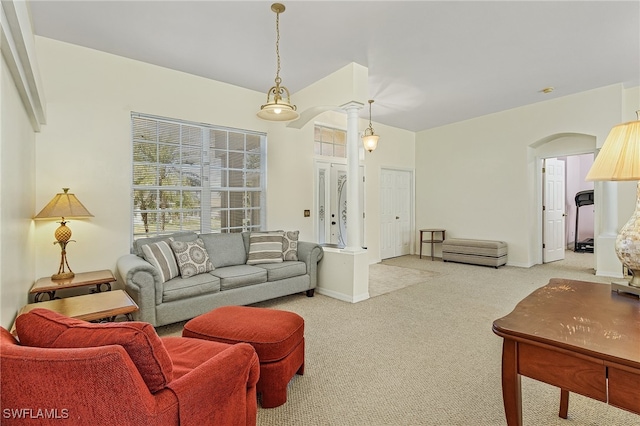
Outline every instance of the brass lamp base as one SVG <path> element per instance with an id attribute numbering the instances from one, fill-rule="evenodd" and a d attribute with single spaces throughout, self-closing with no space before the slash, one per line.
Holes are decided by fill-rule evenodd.
<path id="1" fill-rule="evenodd" d="M 63 280 L 72 278 L 76 275 L 72 272 L 64 272 L 62 273 L 58 273 L 51 276 L 51 279 L 54 280 Z"/>
<path id="2" fill-rule="evenodd" d="M 623 280 L 615 281 L 611 282 L 611 287 L 613 291 L 620 293 L 632 294 L 640 297 L 640 287 L 635 286 L 630 284 L 629 281 Z"/>

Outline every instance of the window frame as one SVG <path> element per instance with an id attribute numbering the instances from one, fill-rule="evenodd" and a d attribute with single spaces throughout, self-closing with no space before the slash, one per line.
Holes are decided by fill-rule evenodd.
<path id="1" fill-rule="evenodd" d="M 182 231 L 191 231 L 199 233 L 217 232 L 224 233 L 264 229 L 266 217 L 267 140 L 266 133 L 133 112 L 131 116 L 131 200 L 130 219 L 132 239 L 160 236 Z M 180 203 L 177 208 L 160 207 L 159 203 L 167 197 Z M 159 175 L 166 176 L 169 169 L 173 172 L 173 184 L 163 185 Z M 191 192 L 197 205 L 184 208 L 185 194 Z M 153 158 L 153 146 L 156 147 L 155 160 L 138 161 L 144 148 L 150 150 L 146 157 Z M 169 160 L 161 159 L 160 152 L 162 148 L 177 149 L 177 154 L 169 152 Z M 146 190 L 150 205 L 139 208 Z M 161 125 L 172 137 L 161 141 Z M 186 219 L 189 213 L 198 218 L 199 226 Z M 157 215 L 152 223 L 143 214 L 163 215 L 161 221 Z M 199 185 L 184 185 L 187 175 Z M 215 211 L 223 223 L 215 225 L 214 215 Z M 147 184 L 136 182 L 137 177 L 146 178 Z M 164 220 L 167 214 L 171 215 L 169 227 Z M 238 204 L 238 197 L 242 197 L 240 202 L 257 205 Z M 190 139 L 182 136 L 187 130 L 192 133 L 187 135 Z"/>

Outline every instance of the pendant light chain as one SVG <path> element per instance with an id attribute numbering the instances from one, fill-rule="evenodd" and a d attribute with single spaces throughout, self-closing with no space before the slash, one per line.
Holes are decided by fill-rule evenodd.
<path id="1" fill-rule="evenodd" d="M 276 31 L 277 35 L 276 40 L 276 45 L 277 65 L 277 69 L 275 82 L 279 85 L 281 81 L 279 74 L 281 68 L 280 61 L 279 43 L 280 39 L 279 28 L 279 17 L 280 13 L 278 12 L 275 14 L 277 15 L 276 20 Z"/>

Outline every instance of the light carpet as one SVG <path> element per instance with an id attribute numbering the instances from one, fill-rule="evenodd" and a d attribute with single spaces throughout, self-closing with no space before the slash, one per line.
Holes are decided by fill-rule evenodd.
<path id="1" fill-rule="evenodd" d="M 607 283 L 610 279 L 593 276 L 592 255 L 567 252 L 569 256 L 582 256 L 571 260 L 528 268 L 502 267 L 498 269 L 428 260 L 412 256 L 391 259 L 371 267 L 370 280 L 374 287 L 380 273 L 397 281 L 404 268 L 428 273 L 415 284 L 416 274 L 407 274 L 409 286 L 385 293 L 385 288 L 373 289 L 378 296 L 353 304 L 317 294 L 312 299 L 300 294 L 260 303 L 255 306 L 288 310 L 300 314 L 305 320 L 306 360 L 304 376 L 297 376 L 289 383 L 287 404 L 273 409 L 258 409 L 258 425 L 505 425 L 500 379 L 502 339 L 491 332 L 491 325 L 494 320 L 509 313 L 517 302 L 553 277 L 577 279 Z M 558 417 L 560 389 L 522 377 L 523 419 L 525 425 L 592 426 L 617 426 L 640 425 L 640 417 L 579 395 L 571 394 L 568 421 Z M 179 334 L 183 323 L 159 328 L 160 335 Z"/>

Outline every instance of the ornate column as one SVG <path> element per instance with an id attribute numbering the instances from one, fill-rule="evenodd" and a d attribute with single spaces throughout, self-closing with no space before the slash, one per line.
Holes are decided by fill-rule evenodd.
<path id="1" fill-rule="evenodd" d="M 353 101 L 341 106 L 347 113 L 347 203 L 347 237 L 346 246 L 344 250 L 353 252 L 362 250 L 362 238 L 360 226 L 360 218 L 362 218 L 362 207 L 360 204 L 359 184 L 358 180 L 359 158 L 358 111 L 363 107 L 362 103 Z"/>

